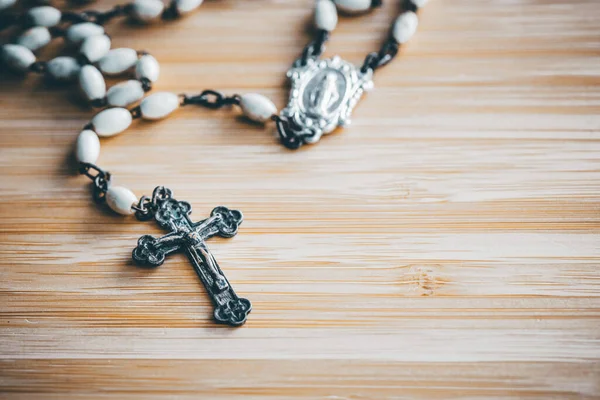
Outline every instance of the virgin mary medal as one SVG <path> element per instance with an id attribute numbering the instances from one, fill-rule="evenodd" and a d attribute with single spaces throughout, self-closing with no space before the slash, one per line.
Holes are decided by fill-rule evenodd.
<path id="1" fill-rule="evenodd" d="M 287 106 L 281 112 L 280 116 L 287 126 L 278 128 L 283 143 L 289 147 L 296 148 L 305 143 L 313 143 L 318 142 L 322 135 L 330 133 L 340 126 L 349 125 L 352 111 L 365 91 L 373 87 L 371 68 L 363 72 L 353 65 L 337 56 L 329 59 L 308 58 L 303 66 L 299 61 L 286 73 L 291 82 L 291 92 Z"/>

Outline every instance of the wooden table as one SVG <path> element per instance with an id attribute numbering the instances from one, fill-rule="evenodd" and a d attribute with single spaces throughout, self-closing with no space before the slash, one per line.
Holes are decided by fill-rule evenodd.
<path id="1" fill-rule="evenodd" d="M 490 398 L 600 399 L 600 3 L 596 0 L 522 0 L 510 1 L 434 0 L 423 11 L 418 33 L 396 61 L 375 75 L 376 88 L 356 108 L 353 125 L 295 153 L 279 147 L 268 128 L 246 123 L 232 110 L 182 109 L 172 118 L 156 123 L 138 123 L 124 134 L 104 141 L 99 163 L 138 195 L 149 194 L 156 185 L 165 185 L 193 205 L 197 219 L 221 203 L 244 211 L 246 220 L 234 240 L 212 240 L 209 244 L 238 293 L 252 300 L 255 307 L 245 327 L 234 329 L 214 325 L 206 293 L 184 255 L 176 255 L 154 271 L 133 266 L 129 256 L 140 235 L 161 233 L 159 226 L 115 215 L 92 202 L 87 179 L 77 175 L 69 159 L 73 141 L 92 113 L 69 88 L 47 86 L 34 76 L 21 80 L 4 73 L 0 79 L 0 205 L 0 399 L 133 398 L 407 399 Z M 163 72 L 155 90 L 195 93 L 209 87 L 231 93 L 260 92 L 285 105 L 284 73 L 309 38 L 312 0 L 207 1 L 199 11 L 179 21 L 144 28 L 117 21 L 108 26 L 115 46 L 148 50 L 160 60 Z M 327 51 L 357 63 L 380 43 L 397 10 L 391 0 L 383 9 L 359 18 L 342 18 Z M 61 45 L 41 54 L 48 59 Z"/>

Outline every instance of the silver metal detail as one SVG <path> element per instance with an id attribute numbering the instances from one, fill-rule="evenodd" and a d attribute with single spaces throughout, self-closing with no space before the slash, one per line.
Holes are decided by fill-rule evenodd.
<path id="1" fill-rule="evenodd" d="M 142 219 L 153 216 L 160 226 L 167 229 L 171 232 L 159 238 L 148 235 L 142 236 L 138 241 L 138 245 L 133 251 L 133 260 L 140 265 L 157 267 L 163 264 L 167 255 L 179 251 L 185 252 L 215 305 L 214 314 L 216 322 L 237 326 L 242 325 L 245 321 L 252 308 L 250 301 L 237 296 L 205 243 L 206 240 L 214 236 L 229 238 L 236 235 L 239 227 L 243 220 L 242 212 L 224 207 L 218 207 L 213 210 L 210 217 L 198 222 L 192 222 L 189 216 L 191 212 L 191 205 L 183 201 L 178 201 L 171 197 L 171 190 L 158 186 L 153 196 L 152 202 L 147 205 L 134 208 L 139 212 L 143 212 Z"/>
<path id="2" fill-rule="evenodd" d="M 290 121 L 292 126 L 298 127 L 293 132 L 305 143 L 316 143 L 323 134 L 328 134 L 340 126 L 349 125 L 352 111 L 364 92 L 370 90 L 373 86 L 371 69 L 363 73 L 355 66 L 336 56 L 330 59 L 321 60 L 313 58 L 307 59 L 305 66 L 298 62 L 288 71 L 287 75 L 291 80 L 291 90 L 288 105 L 281 112 L 281 117 Z"/>

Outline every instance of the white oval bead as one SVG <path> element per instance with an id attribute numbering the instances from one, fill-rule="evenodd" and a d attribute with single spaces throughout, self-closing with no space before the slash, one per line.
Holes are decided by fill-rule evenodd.
<path id="1" fill-rule="evenodd" d="M 424 7 L 426 4 L 428 0 L 411 0 L 411 2 L 419 8 Z"/>
<path id="2" fill-rule="evenodd" d="M 103 98 L 106 93 L 106 86 L 104 78 L 98 69 L 91 65 L 86 65 L 81 68 L 79 74 L 79 84 L 82 91 L 89 101 Z"/>
<path id="3" fill-rule="evenodd" d="M 330 32 L 334 30 L 337 24 L 338 20 L 337 10 L 334 3 L 330 0 L 317 0 L 315 7 L 315 25 L 317 29 L 321 29 Z"/>
<path id="4" fill-rule="evenodd" d="M 109 207 L 114 211 L 120 214 L 125 215 L 129 215 L 135 213 L 131 206 L 138 202 L 136 195 L 128 189 L 124 187 L 120 186 L 109 186 L 109 187 L 106 193 L 106 202 Z"/>
<path id="5" fill-rule="evenodd" d="M 16 2 L 16 0 L 0 0 L 0 11 L 8 8 L 13 6 Z"/>
<path id="6" fill-rule="evenodd" d="M 254 121 L 259 122 L 266 122 L 273 115 L 277 113 L 277 109 L 273 102 L 268 98 L 259 94 L 250 93 L 241 96 L 240 106 L 245 116 Z"/>
<path id="7" fill-rule="evenodd" d="M 80 48 L 80 53 L 86 57 L 91 63 L 95 63 L 102 58 L 109 52 L 111 45 L 111 41 L 109 37 L 105 35 L 95 35 L 85 39 L 82 44 Z"/>
<path id="8" fill-rule="evenodd" d="M 16 44 L 26 47 L 32 51 L 35 51 L 47 45 L 51 40 L 51 35 L 49 31 L 46 27 L 39 26 L 37 27 L 33 27 L 24 32 L 16 41 Z"/>
<path id="9" fill-rule="evenodd" d="M 88 163 L 95 164 L 99 156 L 100 152 L 100 142 L 98 136 L 94 131 L 90 130 L 83 130 L 79 135 L 76 142 L 75 149 L 75 155 L 78 162 Z"/>
<path id="10" fill-rule="evenodd" d="M 95 131 L 100 137 L 110 137 L 122 132 L 130 126 L 132 122 L 132 116 L 129 110 L 122 108 L 109 108 L 100 112 L 93 117 L 91 121 Z"/>
<path id="11" fill-rule="evenodd" d="M 159 0 L 136 0 L 131 5 L 132 9 L 131 13 L 134 18 L 142 22 L 149 22 L 158 18 L 162 14 L 164 7 L 164 3 Z"/>
<path id="12" fill-rule="evenodd" d="M 47 67 L 47 74 L 53 79 L 57 81 L 74 81 L 79 74 L 81 68 L 79 64 L 76 59 L 72 57 L 61 56 L 53 59 L 48 62 Z"/>
<path id="13" fill-rule="evenodd" d="M 66 32 L 66 39 L 72 44 L 79 45 L 82 41 L 91 36 L 100 35 L 104 34 L 104 29 L 102 26 L 89 22 L 75 24 L 69 27 Z"/>
<path id="14" fill-rule="evenodd" d="M 136 65 L 135 75 L 137 79 L 147 78 L 150 82 L 154 82 L 158 80 L 159 75 L 160 71 L 160 67 L 158 61 L 151 55 L 147 54 L 139 58 Z"/>
<path id="15" fill-rule="evenodd" d="M 413 36 L 417 29 L 418 25 L 418 18 L 416 14 L 412 11 L 408 11 L 401 14 L 396 20 L 393 27 L 392 33 L 394 38 L 397 42 L 402 44 L 406 42 Z"/>
<path id="16" fill-rule="evenodd" d="M 21 45 L 11 44 L 7 44 L 2 47 L 2 61 L 11 69 L 18 72 L 25 72 L 36 60 L 36 58 L 32 51 L 26 47 Z"/>
<path id="17" fill-rule="evenodd" d="M 115 75 L 120 74 L 132 68 L 136 63 L 138 59 L 137 52 L 136 50 L 129 48 L 118 48 L 109 51 L 98 63 L 100 70 L 106 74 L 111 75 Z"/>
<path id="18" fill-rule="evenodd" d="M 179 96 L 173 93 L 165 92 L 159 92 L 151 95 L 142 100 L 140 107 L 142 117 L 146 119 L 155 120 L 164 118 L 178 108 L 180 104 Z"/>
<path id="19" fill-rule="evenodd" d="M 368 11 L 371 7 L 371 0 L 334 0 L 338 8 L 344 12 L 349 13 L 358 13 Z"/>
<path id="20" fill-rule="evenodd" d="M 27 13 L 27 18 L 31 24 L 35 26 L 39 26 L 52 27 L 56 25 L 60 22 L 62 15 L 61 11 L 53 7 L 49 6 L 40 6 L 31 8 Z"/>
<path id="21" fill-rule="evenodd" d="M 128 80 L 115 85 L 108 90 L 107 95 L 107 99 L 108 105 L 118 107 L 125 107 L 138 101 L 144 97 L 144 91 L 141 82 L 136 80 Z"/>
<path id="22" fill-rule="evenodd" d="M 185 14 L 190 12 L 194 10 L 200 6 L 203 2 L 203 0 L 175 0 L 175 2 L 176 8 L 179 14 Z"/>

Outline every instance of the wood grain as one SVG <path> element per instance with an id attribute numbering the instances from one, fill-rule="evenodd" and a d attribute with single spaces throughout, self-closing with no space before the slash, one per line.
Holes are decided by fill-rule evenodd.
<path id="1" fill-rule="evenodd" d="M 357 107 L 352 125 L 299 152 L 288 152 L 276 144 L 271 129 L 245 123 L 234 112 L 187 108 L 160 123 L 139 123 L 125 134 L 103 141 L 100 163 L 140 196 L 161 183 L 192 204 L 199 219 L 220 203 L 243 210 L 246 218 L 237 238 L 208 243 L 237 291 L 254 302 L 254 310 L 243 329 L 214 326 L 202 286 L 184 256 L 173 256 L 156 271 L 133 267 L 129 257 L 139 235 L 160 233 L 159 227 L 114 215 L 92 203 L 86 180 L 75 173 L 69 161 L 73 140 L 92 113 L 69 88 L 50 87 L 34 77 L 21 80 L 4 73 L 0 78 L 0 399 L 184 398 L 359 399 L 600 399 L 600 50 L 599 1 L 507 0 L 436 0 L 423 9 L 418 33 L 396 61 L 375 76 L 376 88 Z M 199 11 L 180 21 L 146 28 L 115 21 L 108 29 L 115 46 L 148 50 L 160 60 L 163 72 L 155 90 L 195 93 L 209 87 L 229 93 L 260 92 L 273 98 L 280 107 L 285 101 L 284 72 L 308 39 L 312 0 L 207 1 Z M 397 10 L 391 1 L 372 15 L 342 19 L 326 51 L 357 63 L 381 41 Z M 47 58 L 59 50 L 59 44 L 42 55 Z"/>

